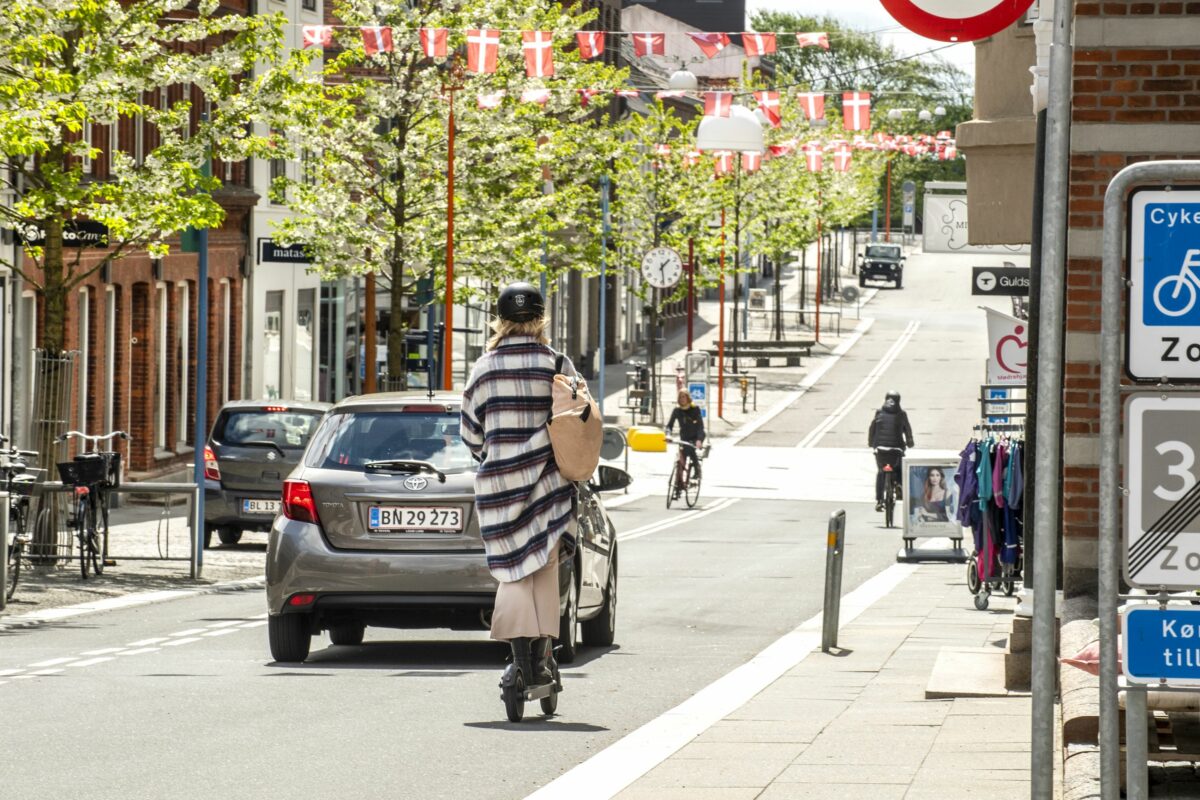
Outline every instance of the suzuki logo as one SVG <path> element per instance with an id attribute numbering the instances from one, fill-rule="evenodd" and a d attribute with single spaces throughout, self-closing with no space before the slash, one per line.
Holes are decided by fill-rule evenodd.
<path id="1" fill-rule="evenodd" d="M 404 487 L 412 491 L 419 491 L 425 489 L 429 482 L 424 477 L 414 476 L 405 479 L 403 483 Z"/>
<path id="2" fill-rule="evenodd" d="M 276 460 L 277 456 L 275 452 L 269 450 L 266 455 L 267 459 L 271 461 Z"/>

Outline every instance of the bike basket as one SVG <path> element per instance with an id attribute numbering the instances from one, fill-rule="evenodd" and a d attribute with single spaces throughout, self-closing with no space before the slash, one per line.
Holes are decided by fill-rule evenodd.
<path id="1" fill-rule="evenodd" d="M 58 462 L 57 466 L 61 480 L 64 484 L 78 486 L 92 486 L 106 482 L 108 470 L 108 465 L 105 459 L 98 457 L 81 456 L 70 462 Z"/>
<path id="2" fill-rule="evenodd" d="M 28 497 L 33 496 L 37 484 L 32 476 L 16 476 L 9 483 L 7 489 L 11 495 L 23 496 Z M 27 478 L 23 480 L 20 478 Z"/>

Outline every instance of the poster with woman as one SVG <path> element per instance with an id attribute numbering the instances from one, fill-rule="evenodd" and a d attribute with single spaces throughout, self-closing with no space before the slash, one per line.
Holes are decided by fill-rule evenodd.
<path id="1" fill-rule="evenodd" d="M 962 529 L 956 518 L 959 497 L 954 475 L 957 464 L 941 459 L 904 459 L 904 487 L 905 507 L 904 538 L 947 536 L 953 539 L 962 539 Z"/>

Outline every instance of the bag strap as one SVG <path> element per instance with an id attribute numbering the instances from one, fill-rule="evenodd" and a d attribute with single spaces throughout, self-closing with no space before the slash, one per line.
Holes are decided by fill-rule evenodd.
<path id="1" fill-rule="evenodd" d="M 560 353 L 556 353 L 555 368 L 555 374 L 562 374 L 562 368 L 565 356 Z"/>

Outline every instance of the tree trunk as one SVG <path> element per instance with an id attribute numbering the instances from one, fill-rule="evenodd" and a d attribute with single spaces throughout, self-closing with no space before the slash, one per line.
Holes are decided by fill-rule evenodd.
<path id="1" fill-rule="evenodd" d="M 394 259 L 391 265 L 390 320 L 387 338 L 388 348 L 387 364 L 388 370 L 388 391 L 407 389 L 407 376 L 404 345 L 406 324 L 403 300 L 404 295 L 403 286 L 404 267 L 401 261 Z"/>

